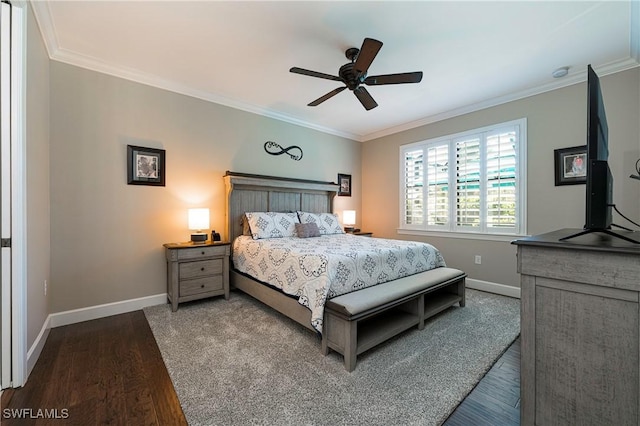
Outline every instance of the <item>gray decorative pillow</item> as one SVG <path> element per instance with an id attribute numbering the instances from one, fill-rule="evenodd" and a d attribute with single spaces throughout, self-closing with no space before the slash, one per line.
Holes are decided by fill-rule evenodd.
<path id="1" fill-rule="evenodd" d="M 336 214 L 330 213 L 311 213 L 298 211 L 298 216 L 300 220 L 300 223 L 315 223 L 317 226 L 321 235 L 338 234 L 344 233 L 344 232 Z"/>
<path id="2" fill-rule="evenodd" d="M 321 235 L 317 225 L 313 223 L 299 223 L 295 225 L 297 235 L 301 238 L 320 237 Z"/>
<path id="3" fill-rule="evenodd" d="M 295 224 L 299 222 L 298 216 L 294 213 L 264 212 L 249 212 L 245 213 L 251 232 L 253 240 L 271 238 L 293 237 L 296 235 L 295 228 Z"/>

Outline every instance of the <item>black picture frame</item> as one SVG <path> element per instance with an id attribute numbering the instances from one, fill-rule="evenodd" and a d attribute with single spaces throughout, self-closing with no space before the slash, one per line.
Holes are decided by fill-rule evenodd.
<path id="1" fill-rule="evenodd" d="M 338 174 L 338 186 L 339 184 L 338 196 L 351 196 L 351 179 L 352 179 L 351 175 L 347 174 Z"/>
<path id="2" fill-rule="evenodd" d="M 159 149 L 149 148 L 131 145 L 127 145 L 127 184 L 134 185 L 165 186 L 165 150 Z"/>
<path id="3" fill-rule="evenodd" d="M 554 150 L 555 182 L 555 186 L 582 184 L 586 184 L 587 164 L 587 145 L 578 146 Z"/>

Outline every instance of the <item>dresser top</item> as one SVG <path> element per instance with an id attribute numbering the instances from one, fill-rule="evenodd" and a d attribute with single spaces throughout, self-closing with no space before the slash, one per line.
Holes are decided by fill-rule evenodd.
<path id="1" fill-rule="evenodd" d="M 513 241 L 512 244 L 526 246 L 536 246 L 580 250 L 603 251 L 611 252 L 628 253 L 640 255 L 640 244 L 636 244 L 617 237 L 612 236 L 602 232 L 594 232 L 574 237 L 568 240 L 560 241 L 560 239 L 580 232 L 583 230 L 566 228 L 547 233 L 524 238 Z M 611 229 L 615 233 L 640 242 L 640 231 L 632 232 L 623 230 Z"/>
<path id="2" fill-rule="evenodd" d="M 171 243 L 167 243 L 163 244 L 164 247 L 170 249 L 179 249 L 194 248 L 198 248 L 216 246 L 220 246 L 229 245 L 229 242 L 221 241 L 217 241 L 213 242 L 209 241 L 202 243 L 194 243 L 190 241 L 189 242 Z"/>

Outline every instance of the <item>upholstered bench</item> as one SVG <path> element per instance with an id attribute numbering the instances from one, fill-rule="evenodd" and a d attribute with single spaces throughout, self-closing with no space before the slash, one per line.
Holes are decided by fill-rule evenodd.
<path id="1" fill-rule="evenodd" d="M 322 337 L 322 353 L 327 356 L 330 348 L 344 356 L 345 369 L 350 372 L 354 370 L 357 355 L 416 325 L 422 331 L 426 319 L 457 303 L 463 308 L 465 304 L 465 273 L 454 268 L 441 267 L 432 270 L 377 285 L 330 299 L 326 302 L 324 318 L 325 330 Z"/>

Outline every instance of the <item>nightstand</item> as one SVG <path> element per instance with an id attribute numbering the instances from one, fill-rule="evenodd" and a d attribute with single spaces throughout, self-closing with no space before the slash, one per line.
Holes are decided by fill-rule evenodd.
<path id="1" fill-rule="evenodd" d="M 172 243 L 164 244 L 167 263 L 167 290 L 168 298 L 171 303 L 173 312 L 177 311 L 179 303 L 220 295 L 224 295 L 225 299 L 229 300 L 229 266 L 230 244 L 226 242 L 211 242 L 198 244 L 190 243 Z"/>

